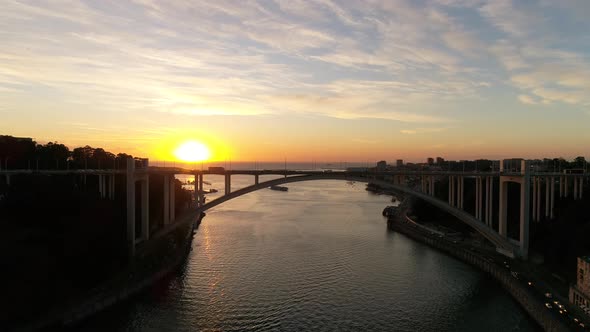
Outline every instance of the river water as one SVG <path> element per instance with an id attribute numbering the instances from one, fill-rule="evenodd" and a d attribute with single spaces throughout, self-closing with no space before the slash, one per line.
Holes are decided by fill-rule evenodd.
<path id="1" fill-rule="evenodd" d="M 227 202 L 208 212 L 194 238 L 191 252 L 181 271 L 135 298 L 96 316 L 79 326 L 79 330 L 132 331 L 446 331 L 532 331 L 538 329 L 520 307 L 489 277 L 465 264 L 394 232 L 388 231 L 381 213 L 385 205 L 391 205 L 389 197 L 367 193 L 364 184 L 339 181 L 319 181 L 290 184 L 288 192 L 261 190 Z M 234 189 L 250 184 L 253 177 L 233 176 Z M 223 188 L 222 177 L 211 176 L 206 178 L 214 188 Z"/>

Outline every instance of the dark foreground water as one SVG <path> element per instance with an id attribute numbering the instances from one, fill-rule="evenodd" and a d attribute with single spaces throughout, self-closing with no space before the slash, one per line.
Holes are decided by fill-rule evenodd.
<path id="1" fill-rule="evenodd" d="M 389 202 L 390 197 L 368 194 L 364 185 L 333 181 L 290 184 L 288 192 L 262 190 L 223 204 L 208 213 L 194 239 L 193 248 L 182 271 L 139 296 L 83 323 L 79 330 L 130 331 L 301 331 L 532 331 L 537 328 L 512 299 L 493 280 L 467 265 L 396 233 L 388 231 L 381 211 Z M 233 179 L 235 187 L 244 186 L 252 178 Z M 220 178 L 211 177 L 212 187 L 223 188 Z"/>

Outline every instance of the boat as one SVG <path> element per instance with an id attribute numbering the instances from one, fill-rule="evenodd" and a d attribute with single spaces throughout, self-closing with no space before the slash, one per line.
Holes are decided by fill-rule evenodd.
<path id="1" fill-rule="evenodd" d="M 288 191 L 288 187 L 281 186 L 275 185 L 273 185 L 269 187 L 269 189 L 279 191 Z"/>

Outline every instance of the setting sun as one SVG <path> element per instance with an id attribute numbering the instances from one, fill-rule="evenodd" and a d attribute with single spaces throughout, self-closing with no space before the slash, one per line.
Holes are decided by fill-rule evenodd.
<path id="1" fill-rule="evenodd" d="M 210 152 L 207 146 L 199 142 L 193 141 L 189 141 L 182 144 L 176 149 L 174 153 L 177 158 L 182 161 L 189 162 L 195 162 L 208 160 L 210 156 Z"/>

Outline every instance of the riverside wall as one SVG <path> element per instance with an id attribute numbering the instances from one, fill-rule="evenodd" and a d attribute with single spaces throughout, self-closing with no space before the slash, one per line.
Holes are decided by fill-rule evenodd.
<path id="1" fill-rule="evenodd" d="M 539 301 L 528 287 L 523 282 L 512 276 L 509 270 L 503 266 L 498 265 L 492 260 L 469 250 L 456 245 L 452 241 L 431 233 L 429 229 L 415 222 L 405 215 L 393 215 L 388 218 L 388 227 L 389 227 L 413 239 L 426 244 L 478 268 L 490 275 L 502 285 L 502 286 L 541 327 L 546 331 L 571 331 L 568 327 L 548 310 L 541 301 Z"/>

